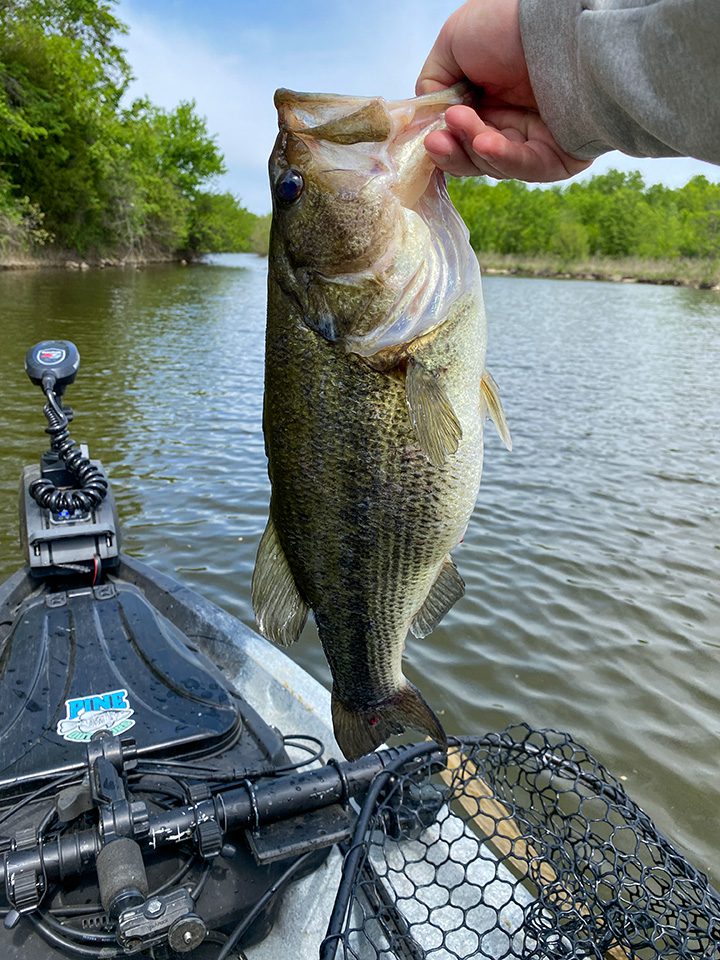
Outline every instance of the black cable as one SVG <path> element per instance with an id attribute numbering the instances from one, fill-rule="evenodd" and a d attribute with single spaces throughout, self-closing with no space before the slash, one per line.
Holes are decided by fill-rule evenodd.
<path id="1" fill-rule="evenodd" d="M 67 511 L 71 514 L 75 512 L 88 512 L 97 508 L 107 495 L 108 483 L 101 470 L 82 454 L 76 443 L 69 435 L 70 420 L 55 394 L 53 388 L 49 387 L 44 391 L 47 402 L 43 411 L 48 422 L 46 430 L 51 439 L 51 448 L 63 462 L 67 471 L 79 485 L 79 489 L 60 489 L 49 479 L 41 477 L 30 485 L 30 494 L 40 507 L 56 513 Z"/>
<path id="2" fill-rule="evenodd" d="M 137 773 L 159 773 L 158 767 L 166 767 L 174 771 L 167 776 L 175 776 L 181 768 L 186 771 L 185 776 L 196 779 L 203 779 L 194 776 L 195 770 L 205 770 L 208 774 L 217 773 L 210 768 L 194 767 L 191 763 L 197 759 L 207 760 L 223 756 L 233 749 L 240 741 L 244 725 L 240 722 L 231 737 L 212 749 L 201 748 L 193 752 L 186 753 L 183 760 L 179 761 L 173 760 L 164 760 L 148 758 L 138 764 Z M 249 776 L 245 772 L 244 777 Z"/>
<path id="3" fill-rule="evenodd" d="M 21 809 L 28 804 L 39 798 L 46 792 L 57 789 L 72 780 L 77 778 L 78 774 L 75 772 L 58 778 L 45 785 L 34 792 L 21 799 L 12 807 L 0 816 L 0 825 L 14 815 Z"/>
<path id="4" fill-rule="evenodd" d="M 41 844 L 45 833 L 48 828 L 57 818 L 57 812 L 55 807 L 51 807 L 48 811 L 37 829 L 37 842 Z"/>
<path id="5" fill-rule="evenodd" d="M 286 870 L 265 893 L 238 924 L 229 936 L 227 941 L 215 960 L 227 960 L 235 945 L 265 907 L 281 889 L 289 883 L 305 864 L 309 860 L 316 855 L 317 851 L 309 851 L 292 864 Z"/>
<path id="6" fill-rule="evenodd" d="M 216 943 L 222 946 L 226 943 L 228 939 L 227 935 L 219 931 L 208 931 L 204 939 L 203 943 Z"/>
<path id="7" fill-rule="evenodd" d="M 212 864 L 208 862 L 203 872 L 193 888 L 189 889 L 189 894 L 195 903 L 201 895 L 210 875 Z"/>
<path id="8" fill-rule="evenodd" d="M 92 904 L 65 906 L 50 908 L 48 912 L 55 917 L 68 917 L 98 915 L 104 914 L 104 909 L 100 903 Z"/>
<path id="9" fill-rule="evenodd" d="M 295 763 L 281 766 L 274 769 L 273 775 L 280 775 L 294 771 L 321 759 L 325 751 L 325 745 L 320 739 L 310 735 L 300 734 L 288 734 L 283 737 L 283 745 L 304 751 L 310 755 L 307 758 Z M 315 749 L 310 748 L 301 741 L 307 741 L 315 745 Z"/>
<path id="10" fill-rule="evenodd" d="M 147 900 L 162 893 L 170 887 L 180 882 L 190 871 L 196 864 L 198 859 L 195 855 L 191 855 L 170 878 L 166 880 L 158 887 L 148 894 Z"/>
<path id="11" fill-rule="evenodd" d="M 208 767 L 194 766 L 187 760 L 182 761 L 146 759 L 139 763 L 136 772 L 143 775 L 163 775 L 178 779 L 182 777 L 192 780 L 206 781 L 226 787 L 231 784 L 239 784 L 246 780 L 255 780 L 269 776 L 278 776 L 293 772 L 321 759 L 325 751 L 324 743 L 316 737 L 302 734 L 290 734 L 283 737 L 283 745 L 306 751 L 310 756 L 297 762 L 276 767 L 266 767 L 253 770 L 240 771 L 235 769 L 225 772 Z M 302 742 L 303 740 L 315 744 L 313 749 Z M 209 754 L 202 758 L 207 759 L 217 754 Z M 227 752 L 225 747 L 221 753 Z"/>
<path id="12" fill-rule="evenodd" d="M 436 743 L 429 741 L 409 748 L 397 748 L 397 754 L 382 771 L 375 776 L 364 799 L 356 822 L 350 847 L 344 857 L 341 878 L 326 934 L 320 946 L 319 960 L 334 960 L 339 942 L 342 937 L 342 930 L 363 854 L 367 853 L 367 830 L 381 795 L 396 773 L 408 764 L 428 754 L 441 750 Z"/>
<path id="13" fill-rule="evenodd" d="M 38 915 L 47 925 L 59 935 L 68 937 L 72 940 L 76 940 L 89 946 L 95 944 L 102 946 L 110 944 L 117 945 L 117 940 L 114 934 L 87 931 L 79 929 L 70 925 L 64 925 L 48 912 L 39 912 Z"/>
<path id="14" fill-rule="evenodd" d="M 44 920 L 32 913 L 27 916 L 44 940 L 64 953 L 82 958 L 89 958 L 93 960 L 115 960 L 125 954 L 120 949 L 114 950 L 104 946 L 101 951 L 97 949 L 76 944 L 56 933 Z"/>

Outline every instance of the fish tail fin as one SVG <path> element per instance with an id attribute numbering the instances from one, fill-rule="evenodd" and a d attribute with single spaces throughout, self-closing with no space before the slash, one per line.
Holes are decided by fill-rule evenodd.
<path id="1" fill-rule="evenodd" d="M 402 732 L 406 727 L 424 732 L 443 746 L 447 747 L 447 737 L 440 722 L 419 691 L 413 684 L 408 682 L 389 697 L 367 708 L 360 710 L 349 707 L 342 702 L 333 689 L 331 705 L 335 737 L 345 757 L 350 760 L 357 759 L 385 742 L 390 735 Z"/>

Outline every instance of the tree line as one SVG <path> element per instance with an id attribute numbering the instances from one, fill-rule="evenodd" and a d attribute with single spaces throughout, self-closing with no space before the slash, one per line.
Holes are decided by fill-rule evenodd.
<path id="1" fill-rule="evenodd" d="M 245 209 L 232 194 L 212 192 L 208 184 L 225 169 L 222 153 L 192 101 L 166 111 L 143 98 L 127 102 L 131 71 L 120 44 L 127 27 L 114 15 L 114 0 L 0 0 L 0 252 L 49 244 L 85 255 L 151 258 L 158 255 L 250 249 L 262 243 L 266 223 Z"/>
<path id="2" fill-rule="evenodd" d="M 501 181 L 494 185 L 483 179 L 449 181 L 449 193 L 468 227 L 472 245 L 477 251 L 523 255 L 553 255 L 569 262 L 592 256 L 613 258 L 632 257 L 647 259 L 720 258 L 720 183 L 709 182 L 704 176 L 696 176 L 683 187 L 674 189 L 661 185 L 646 186 L 639 172 L 625 173 L 612 170 L 607 173 L 563 187 L 532 188 L 519 181 Z"/>

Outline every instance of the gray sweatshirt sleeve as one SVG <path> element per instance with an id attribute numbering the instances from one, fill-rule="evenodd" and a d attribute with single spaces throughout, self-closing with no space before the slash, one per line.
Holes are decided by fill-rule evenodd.
<path id="1" fill-rule="evenodd" d="M 569 153 L 581 159 L 591 159 L 614 148 L 635 156 L 691 156 L 720 164 L 720 0 L 520 0 L 521 35 L 533 88 L 541 114 L 558 143 Z"/>

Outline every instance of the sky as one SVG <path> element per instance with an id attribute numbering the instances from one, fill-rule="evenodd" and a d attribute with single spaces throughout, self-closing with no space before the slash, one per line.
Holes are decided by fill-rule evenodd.
<path id="1" fill-rule="evenodd" d="M 271 208 L 267 182 L 267 161 L 277 130 L 273 91 L 281 85 L 290 89 L 400 98 L 413 95 L 415 79 L 444 21 L 461 0 L 302 0 L 120 0 L 116 11 L 131 32 L 122 40 L 136 79 L 130 91 L 133 96 L 148 96 L 154 103 L 171 110 L 179 101 L 194 99 L 224 155 L 228 172 L 214 184 L 218 189 L 231 191 L 252 211 L 261 215 Z M 720 167 L 690 159 L 639 160 L 613 152 L 600 157 L 580 179 L 609 169 L 640 170 L 646 182 L 680 186 L 699 172 L 716 181 L 720 180 Z"/>

